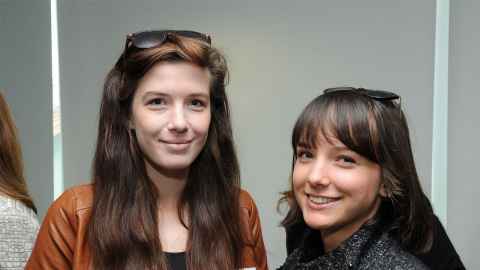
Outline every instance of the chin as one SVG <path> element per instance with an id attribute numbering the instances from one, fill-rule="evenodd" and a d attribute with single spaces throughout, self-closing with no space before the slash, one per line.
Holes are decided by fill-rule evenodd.
<path id="1" fill-rule="evenodd" d="M 330 226 L 327 224 L 323 222 L 317 222 L 319 221 L 305 219 L 305 223 L 311 228 L 317 230 L 324 230 L 329 228 Z"/>
<path id="2" fill-rule="evenodd" d="M 177 163 L 172 163 L 164 164 L 162 167 L 170 171 L 175 171 L 184 170 L 189 168 L 191 164 L 190 162 L 175 162 Z"/>
<path id="3" fill-rule="evenodd" d="M 323 230 L 327 229 L 332 226 L 334 222 L 327 217 L 323 216 L 324 215 L 320 216 L 310 213 L 304 213 L 303 216 L 305 223 L 311 228 L 317 230 Z"/>
<path id="4" fill-rule="evenodd" d="M 192 157 L 188 156 L 165 155 L 157 159 L 156 163 L 161 167 L 166 169 L 169 170 L 175 170 L 189 168 L 193 162 L 194 160 Z"/>
<path id="5" fill-rule="evenodd" d="M 160 171 L 161 172 L 177 172 L 185 170 L 189 168 L 191 164 L 191 162 L 186 160 L 173 160 L 169 159 L 171 160 L 164 160 L 152 161 L 151 163 L 153 168 Z"/>

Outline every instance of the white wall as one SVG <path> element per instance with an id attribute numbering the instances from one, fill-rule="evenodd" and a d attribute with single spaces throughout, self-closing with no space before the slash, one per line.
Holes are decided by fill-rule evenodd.
<path id="1" fill-rule="evenodd" d="M 52 113 L 50 51 L 50 7 L 47 1 L 9 0 L 0 0 L 0 89 L 4 91 L 16 122 L 22 147 L 25 166 L 25 173 L 29 188 L 39 211 L 39 217 L 43 216 L 53 197 L 53 179 Z"/>
<path id="2" fill-rule="evenodd" d="M 121 0 L 85 1 L 63 0 L 59 2 L 59 31 L 63 125 L 65 187 L 89 181 L 91 162 L 94 148 L 101 87 L 105 75 L 123 49 L 125 34 L 139 30 L 168 28 L 189 29 L 212 33 L 214 44 L 226 53 L 231 69 L 231 83 L 228 88 L 233 108 L 234 131 L 241 164 L 243 185 L 254 197 L 260 210 L 271 269 L 279 266 L 285 258 L 284 232 L 278 226 L 282 217 L 275 209 L 280 192 L 287 188 L 291 157 L 290 138 L 294 120 L 305 105 L 324 88 L 337 85 L 352 85 L 392 90 L 402 95 L 402 102 L 410 120 L 416 159 L 422 182 L 428 193 L 430 189 L 432 114 L 433 64 L 435 1 L 393 1 L 377 0 L 351 1 L 303 1 L 296 3 L 284 0 L 254 1 L 227 1 L 219 0 L 197 1 L 133 1 Z"/>

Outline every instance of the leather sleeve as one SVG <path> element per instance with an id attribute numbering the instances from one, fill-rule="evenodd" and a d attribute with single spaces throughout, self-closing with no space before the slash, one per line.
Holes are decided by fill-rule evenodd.
<path id="1" fill-rule="evenodd" d="M 42 224 L 33 249 L 25 269 L 39 270 L 46 269 L 52 270 L 57 269 L 59 270 L 72 269 L 72 263 L 76 234 L 76 230 L 75 199 L 72 191 L 66 191 L 63 195 L 58 198 L 50 207 L 46 215 Z"/>
<path id="2" fill-rule="evenodd" d="M 267 260 L 265 247 L 263 239 L 261 225 L 258 210 L 253 200 L 248 193 L 244 192 L 242 200 L 245 202 L 245 206 L 247 207 L 249 216 L 248 222 L 253 250 L 253 254 L 256 264 L 256 270 L 268 270 Z"/>

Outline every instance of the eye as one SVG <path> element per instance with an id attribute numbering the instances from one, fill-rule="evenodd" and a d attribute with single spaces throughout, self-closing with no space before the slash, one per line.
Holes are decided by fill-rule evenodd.
<path id="1" fill-rule="evenodd" d="M 166 102 L 164 98 L 154 98 L 150 100 L 147 103 L 147 105 L 152 106 L 162 106 L 166 104 Z"/>
<path id="2" fill-rule="evenodd" d="M 204 110 L 202 109 L 206 108 L 207 104 L 205 101 L 198 99 L 193 99 L 189 102 L 188 106 L 194 110 Z"/>
<path id="3" fill-rule="evenodd" d="M 340 165 L 345 166 L 352 166 L 358 163 L 357 162 L 353 157 L 352 157 L 348 155 L 340 155 L 337 157 L 337 161 Z"/>
<path id="4" fill-rule="evenodd" d="M 306 161 L 312 159 L 314 157 L 312 152 L 310 150 L 304 149 L 298 149 L 296 155 L 297 160 L 302 161 Z"/>

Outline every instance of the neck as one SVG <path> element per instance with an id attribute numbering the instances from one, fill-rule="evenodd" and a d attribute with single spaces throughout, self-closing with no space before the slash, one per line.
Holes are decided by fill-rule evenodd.
<path id="1" fill-rule="evenodd" d="M 361 224 L 358 225 L 360 226 L 353 226 L 348 228 L 344 228 L 340 231 L 323 230 L 321 231 L 322 239 L 324 246 L 325 252 L 330 252 L 338 247 L 343 242 L 352 236 L 361 226 Z"/>
<path id="2" fill-rule="evenodd" d="M 325 252 L 330 252 L 340 246 L 340 244 L 349 238 L 355 233 L 366 223 L 370 220 L 373 219 L 377 212 L 380 204 L 380 200 L 378 200 L 373 204 L 373 208 L 370 213 L 370 214 L 362 218 L 361 217 L 356 220 L 349 223 L 349 224 L 338 227 L 321 230 L 321 234 Z"/>
<path id="3" fill-rule="evenodd" d="M 176 170 L 166 170 L 153 165 L 147 161 L 145 162 L 146 170 L 147 174 L 156 187 L 159 195 L 159 204 L 164 208 L 176 208 L 181 195 L 186 185 L 188 174 L 188 168 L 184 169 Z"/>

